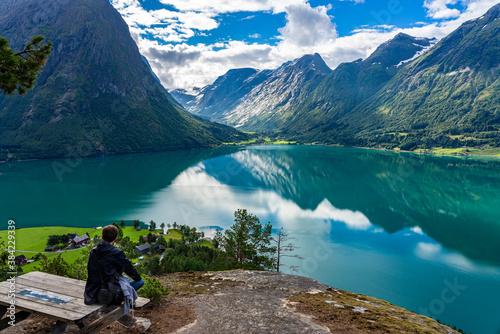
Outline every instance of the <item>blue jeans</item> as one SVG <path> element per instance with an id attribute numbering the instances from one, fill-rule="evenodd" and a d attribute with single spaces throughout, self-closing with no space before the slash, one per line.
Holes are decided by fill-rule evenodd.
<path id="1" fill-rule="evenodd" d="M 137 292 L 144 284 L 144 280 L 142 279 L 139 281 L 130 280 L 130 284 Z"/>

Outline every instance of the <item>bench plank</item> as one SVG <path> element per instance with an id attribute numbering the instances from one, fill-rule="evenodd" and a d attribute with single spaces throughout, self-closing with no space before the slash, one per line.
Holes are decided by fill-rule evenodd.
<path id="1" fill-rule="evenodd" d="M 19 295 L 19 297 L 25 297 L 23 298 L 18 298 L 16 295 L 16 310 L 23 310 L 38 314 L 45 315 L 53 318 L 58 320 L 67 321 L 76 321 L 81 319 L 87 315 L 76 312 L 60 308 L 50 307 L 44 304 L 49 302 L 40 301 L 32 298 L 26 297 Z M 2 292 L 0 292 L 0 302 L 3 302 L 5 304 L 10 303 L 10 299 Z"/>
<path id="2" fill-rule="evenodd" d="M 72 321 L 84 327 L 78 333 L 92 333 L 106 326 L 124 316 L 123 311 L 123 307 L 107 308 L 111 311 L 87 326 L 84 320 L 106 306 L 101 304 L 85 305 L 83 295 L 86 282 L 78 280 L 40 272 L 31 272 L 17 277 L 15 284 L 16 289 L 15 293 L 16 309 L 22 311 L 23 315 L 29 312 L 50 317 L 58 321 L 58 326 L 54 329 L 56 332 L 64 328 L 65 323 Z M 63 304 L 58 304 L 18 294 L 21 290 L 29 289 L 44 293 L 63 297 L 70 298 L 70 302 Z M 10 281 L 0 282 L 0 308 L 3 309 L 10 305 L 11 299 L 8 297 L 10 289 Z M 139 309 L 150 303 L 150 299 L 138 297 L 134 308 Z"/>
<path id="3" fill-rule="evenodd" d="M 84 288 L 79 286 L 66 286 L 62 289 L 60 284 L 56 282 L 40 282 L 30 278 L 25 278 L 21 276 L 16 279 L 16 285 L 22 284 L 23 285 L 31 288 L 35 290 L 39 290 L 41 286 L 42 287 L 49 291 L 53 291 L 54 295 L 57 290 L 57 294 L 64 294 L 73 298 L 79 298 L 83 299 L 84 293 Z"/>
<path id="4" fill-rule="evenodd" d="M 35 278 L 39 280 L 40 282 L 51 281 L 55 281 L 59 282 L 63 284 L 73 285 L 77 285 L 85 287 L 86 283 L 87 282 L 71 278 L 50 274 L 38 271 L 34 271 L 20 276 L 18 277 L 24 277 L 22 276 L 28 277 L 31 279 Z"/>
<path id="5" fill-rule="evenodd" d="M 16 300 L 28 298 L 26 300 L 39 301 L 50 307 L 62 308 L 77 312 L 84 314 L 88 314 L 93 312 L 102 307 L 101 306 L 93 305 L 85 305 L 82 296 L 76 297 L 51 290 L 44 289 L 40 287 L 34 287 L 16 283 L 16 292 L 15 296 Z M 71 299 L 71 301 L 63 304 L 58 304 L 47 301 L 45 301 L 35 298 L 18 294 L 21 290 L 29 289 L 44 293 L 55 295 Z M 0 286 L 0 294 L 4 289 Z"/>

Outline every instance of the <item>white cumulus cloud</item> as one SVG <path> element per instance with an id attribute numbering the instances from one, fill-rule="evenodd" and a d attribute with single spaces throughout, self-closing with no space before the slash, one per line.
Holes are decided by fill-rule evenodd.
<path id="1" fill-rule="evenodd" d="M 455 0 L 424 0 L 424 7 L 428 9 L 428 15 L 435 19 L 445 19 L 454 18 L 459 17 L 461 13 L 458 9 L 454 9 L 447 7 L 450 5 L 454 5 L 459 1 Z"/>
<path id="2" fill-rule="evenodd" d="M 200 87 L 213 82 L 219 76 L 233 68 L 250 67 L 260 69 L 275 68 L 285 62 L 306 54 L 319 53 L 330 67 L 334 68 L 343 62 L 348 62 L 367 57 L 381 44 L 401 32 L 417 37 L 442 38 L 457 28 L 466 21 L 483 15 L 489 8 L 498 3 L 498 0 L 425 0 L 423 5 L 431 22 L 416 22 L 408 28 L 403 29 L 386 22 L 360 27 L 346 36 L 338 36 L 334 20 L 329 14 L 335 10 L 324 6 L 313 7 L 306 0 L 215 0 L 211 1 L 199 0 L 160 0 L 164 4 L 174 7 L 176 10 L 158 9 L 149 11 L 143 8 L 139 0 L 112 0 L 112 4 L 121 14 L 129 25 L 132 36 L 138 45 L 141 52 L 149 61 L 154 71 L 167 89 Z M 190 39 L 196 36 L 205 36 L 218 28 L 222 21 L 221 13 L 234 13 L 237 12 L 248 12 L 247 19 L 252 19 L 261 12 L 275 13 L 285 13 L 285 24 L 277 30 L 275 36 L 277 44 L 257 43 L 259 31 L 255 31 L 249 37 L 250 41 L 230 40 L 209 44 L 197 44 L 189 43 Z M 464 9 L 462 12 L 452 6 L 456 5 L 459 1 Z"/>
<path id="3" fill-rule="evenodd" d="M 250 44 L 239 41 L 232 41 L 207 45 L 202 44 L 190 45 L 184 43 L 175 45 L 171 44 L 162 45 L 155 41 L 141 39 L 139 44 L 141 53 L 147 58 L 155 73 L 160 79 L 166 88 L 187 88 L 203 86 L 211 82 L 231 68 L 252 67 L 257 68 L 261 66 L 270 67 L 276 66 L 271 57 L 272 46 L 264 44 Z"/>
<path id="4" fill-rule="evenodd" d="M 308 4 L 300 4 L 298 5 L 290 5 L 285 8 L 287 22 L 285 27 L 278 29 L 281 35 L 279 38 L 282 39 L 284 44 L 290 44 L 299 47 L 316 47 L 323 43 L 333 43 L 337 37 L 337 33 L 333 24 L 327 13 L 328 8 L 323 6 L 313 8 Z"/>
<path id="5" fill-rule="evenodd" d="M 248 211 L 262 217 L 276 216 L 282 225 L 291 230 L 302 229 L 309 223 L 315 224 L 317 230 L 325 233 L 329 232 L 334 222 L 339 222 L 354 230 L 369 230 L 373 226 L 363 213 L 346 209 L 337 209 L 325 198 L 315 209 L 303 209 L 291 200 L 284 198 L 274 191 L 258 189 L 243 193 L 221 182 L 207 173 L 204 165 L 201 163 L 186 170 L 175 179 L 170 186 L 153 194 L 149 200 L 149 204 L 144 208 L 130 214 L 131 216 L 138 217 L 145 221 L 153 220 L 158 221 L 167 215 L 172 219 L 182 224 L 195 225 L 201 223 L 211 225 L 216 225 L 227 228 L 235 208 L 245 207 Z M 210 221 L 208 217 L 218 217 L 222 213 L 227 219 Z M 175 197 L 175 201 L 170 200 Z"/>
<path id="6" fill-rule="evenodd" d="M 160 0 L 161 3 L 172 6 L 181 11 L 193 11 L 219 13 L 245 12 L 271 11 L 275 13 L 283 12 L 285 7 L 290 4 L 305 3 L 305 0 L 230 0 L 232 1 L 224 0 L 212 0 L 208 1 L 204 0 Z"/>

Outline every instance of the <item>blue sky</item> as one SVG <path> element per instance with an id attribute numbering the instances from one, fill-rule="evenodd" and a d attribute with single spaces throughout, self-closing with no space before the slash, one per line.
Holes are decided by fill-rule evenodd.
<path id="1" fill-rule="evenodd" d="M 466 21 L 481 16 L 499 0 L 336 0 L 332 1 L 314 0 L 109 0 L 128 23 L 133 38 L 157 75 L 167 89 L 201 87 L 212 82 L 231 68 L 251 67 L 261 69 L 278 67 L 282 63 L 310 53 L 319 53 L 330 67 L 334 68 L 341 63 L 367 57 L 379 45 L 401 32 L 418 37 L 431 37 L 442 38 Z"/>

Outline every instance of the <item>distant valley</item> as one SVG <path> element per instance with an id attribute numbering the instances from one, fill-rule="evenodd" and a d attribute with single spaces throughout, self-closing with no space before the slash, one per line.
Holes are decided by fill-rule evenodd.
<path id="1" fill-rule="evenodd" d="M 414 37 L 401 33 L 377 48 L 369 57 L 340 65 L 332 71 L 317 52 L 285 63 L 276 69 L 260 70 L 249 68 L 232 69 L 208 86 L 190 91 L 178 90 L 167 92 L 140 53 L 122 17 L 107 0 L 79 0 L 71 2 L 26 0 L 22 3 L 8 0 L 0 3 L 0 36 L 6 37 L 16 51 L 32 36 L 43 33 L 53 44 L 53 52 L 31 91 L 25 96 L 0 96 L 0 161 L 37 158 L 84 157 L 143 152 L 216 147 L 229 143 L 245 143 L 263 136 L 304 143 L 410 150 L 438 148 L 500 147 L 500 3 L 493 7 L 482 17 L 466 22 L 455 31 L 441 40 Z"/>
<path id="2" fill-rule="evenodd" d="M 476 146 L 500 147 L 500 3 L 481 17 L 467 22 L 439 42 L 435 39 L 417 38 L 402 33 L 380 46 L 366 59 L 342 64 L 332 71 L 318 54 L 308 55 L 284 64 L 275 70 L 233 69 L 217 79 L 213 84 L 190 91 L 174 90 L 170 92 L 190 113 L 248 131 L 265 131 L 272 135 L 292 141 L 412 150 L 422 148 Z"/>

